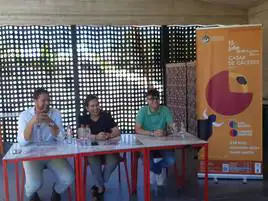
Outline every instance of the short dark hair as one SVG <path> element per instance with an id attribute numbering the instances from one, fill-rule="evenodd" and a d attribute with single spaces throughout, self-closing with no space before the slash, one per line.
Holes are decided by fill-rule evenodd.
<path id="1" fill-rule="evenodd" d="M 37 100 L 40 95 L 43 94 L 49 94 L 49 92 L 44 88 L 39 88 L 35 90 L 33 94 L 33 99 L 36 100 Z"/>
<path id="2" fill-rule="evenodd" d="M 156 89 L 149 89 L 147 92 L 147 97 L 150 96 L 156 97 L 160 97 L 160 94 L 158 90 Z"/>
<path id="3" fill-rule="evenodd" d="M 84 102 L 84 107 L 87 107 L 88 106 L 88 102 L 92 100 L 98 100 L 97 96 L 95 95 L 90 94 L 90 95 L 87 96 Z"/>

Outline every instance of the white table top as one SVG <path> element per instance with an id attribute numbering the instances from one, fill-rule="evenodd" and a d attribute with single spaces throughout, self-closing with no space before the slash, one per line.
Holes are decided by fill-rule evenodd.
<path id="1" fill-rule="evenodd" d="M 21 147 L 16 143 L 11 147 L 2 160 L 21 160 L 29 158 L 39 158 L 41 159 L 45 157 L 62 156 L 73 155 L 83 153 L 91 153 L 111 151 L 122 150 L 128 150 L 140 148 L 168 146 L 183 145 L 204 144 L 208 142 L 201 140 L 194 136 L 189 134 L 186 134 L 184 139 L 178 136 L 156 137 L 139 135 L 131 134 L 122 134 L 121 136 L 116 138 L 105 141 L 99 142 L 99 145 L 93 146 L 90 144 L 85 145 L 81 145 L 81 142 L 78 140 L 73 144 L 54 142 L 34 144 L 31 144 Z M 13 152 L 19 147 L 21 153 L 17 153 Z"/>
<path id="2" fill-rule="evenodd" d="M 92 153 L 108 151 L 123 150 L 121 149 L 128 150 L 126 149 L 142 148 L 144 147 L 142 143 L 136 138 L 136 135 L 127 134 L 123 134 L 119 137 L 115 138 L 108 141 L 99 141 L 99 145 L 93 146 L 90 143 L 82 145 L 80 140 L 75 140 L 71 145 L 66 142 L 51 142 L 37 143 L 29 144 L 25 146 L 21 146 L 20 147 L 18 143 L 14 143 L 4 157 L 3 160 L 14 160 L 19 159 L 34 158 L 51 157 L 56 156 L 73 155 L 81 153 L 88 153 L 88 152 Z M 15 153 L 19 149 L 22 151 L 19 153 Z"/>
<path id="3" fill-rule="evenodd" d="M 68 155 L 73 155 L 78 153 L 76 147 L 74 146 L 68 145 L 64 145 L 64 146 L 55 142 L 49 142 L 49 144 L 47 143 L 35 143 L 27 145 L 22 147 L 20 146 L 16 143 L 13 144 L 9 150 L 5 155 L 3 159 L 4 160 L 27 159 L 25 158 L 38 158 L 55 156 Z M 14 150 L 17 150 L 20 149 L 22 153 L 14 153 Z"/>
<path id="4" fill-rule="evenodd" d="M 139 138 L 140 142 L 142 142 L 145 147 L 153 147 L 170 146 L 189 145 L 193 145 L 206 144 L 207 142 L 196 137 L 188 133 L 185 133 L 183 138 L 181 135 L 171 135 L 164 137 L 159 137 L 140 135 L 136 135 L 138 140 Z"/>
<path id="5" fill-rule="evenodd" d="M 107 141 L 98 141 L 99 145 L 93 146 L 79 146 L 78 149 L 79 149 L 78 152 L 81 153 L 92 153 L 108 151 L 125 150 L 135 149 L 139 148 L 143 148 L 145 147 L 138 139 L 136 135 L 130 134 L 121 134 L 121 136 L 119 137 L 114 138 Z"/>

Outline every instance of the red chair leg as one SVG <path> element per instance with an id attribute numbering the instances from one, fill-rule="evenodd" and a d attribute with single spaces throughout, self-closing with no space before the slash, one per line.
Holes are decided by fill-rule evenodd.
<path id="1" fill-rule="evenodd" d="M 186 154 L 185 149 L 182 149 L 182 163 L 181 161 L 182 167 L 181 166 L 182 170 L 181 183 L 182 187 L 183 187 L 185 183 L 185 179 L 186 169 Z"/>
<path id="2" fill-rule="evenodd" d="M 132 186 L 131 191 L 132 189 L 132 194 L 137 192 L 137 177 L 138 159 L 137 154 L 136 152 L 132 152 L 131 155 L 131 172 Z"/>
<path id="3" fill-rule="evenodd" d="M 21 189 L 21 195 L 19 196 L 21 196 L 20 200 L 23 201 L 24 201 L 24 192 L 25 178 L 25 174 L 23 166 L 22 169 L 22 174 Z"/>
<path id="4" fill-rule="evenodd" d="M 87 178 L 87 170 L 88 162 L 86 156 L 84 159 L 84 174 L 83 178 L 84 180 L 83 181 L 84 195 L 83 195 L 85 199 L 86 197 L 86 192 Z"/>
<path id="5" fill-rule="evenodd" d="M 125 156 L 123 163 L 124 162 L 125 171 L 127 179 L 127 183 L 128 187 L 129 197 L 131 196 L 131 189 L 129 177 L 128 169 L 127 164 L 127 160 Z"/>
<path id="6" fill-rule="evenodd" d="M 178 187 L 182 186 L 182 182 L 180 176 L 179 177 L 177 166 L 175 162 L 174 167 L 174 169 L 176 181 L 177 187 Z"/>

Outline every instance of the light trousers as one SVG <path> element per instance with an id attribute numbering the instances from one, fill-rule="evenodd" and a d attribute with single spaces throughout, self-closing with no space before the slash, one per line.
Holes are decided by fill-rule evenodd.
<path id="1" fill-rule="evenodd" d="M 43 170 L 46 168 L 52 171 L 56 179 L 56 184 L 55 182 L 54 190 L 59 194 L 63 192 L 73 183 L 74 179 L 74 175 L 73 170 L 71 166 L 66 159 L 54 159 L 53 160 L 35 161 L 24 161 L 23 164 L 24 169 L 25 173 L 25 192 L 27 197 L 30 197 L 42 187 L 43 181 Z"/>

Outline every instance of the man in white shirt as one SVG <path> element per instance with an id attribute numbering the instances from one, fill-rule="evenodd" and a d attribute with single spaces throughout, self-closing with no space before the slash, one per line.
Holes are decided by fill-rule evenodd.
<path id="1" fill-rule="evenodd" d="M 59 133 L 63 128 L 61 115 L 59 111 L 55 109 L 49 108 L 49 95 L 48 91 L 43 88 L 40 88 L 35 91 L 33 95 L 34 103 L 34 107 L 28 109 L 20 114 L 18 122 L 18 136 L 17 138 L 20 145 L 24 146 L 30 143 L 45 142 L 50 142 L 54 141 Z M 30 201 L 41 201 L 37 193 L 37 192 L 41 187 L 43 182 L 42 173 L 45 168 L 51 170 L 57 179 L 56 183 L 53 186 L 52 191 L 51 201 L 61 201 L 61 194 L 73 183 L 74 177 L 72 168 L 68 162 L 64 159 L 52 159 L 54 160 L 36 161 L 26 161 L 22 163 L 24 168 L 26 181 L 25 184 L 25 192 Z"/>

